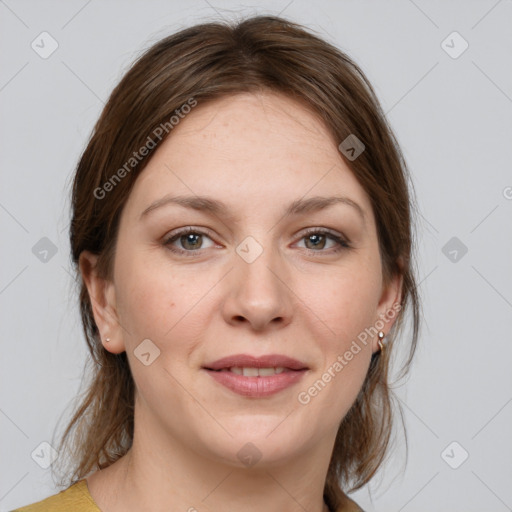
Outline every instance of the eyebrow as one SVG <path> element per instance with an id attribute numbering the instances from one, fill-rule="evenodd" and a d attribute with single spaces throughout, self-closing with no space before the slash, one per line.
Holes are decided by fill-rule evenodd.
<path id="1" fill-rule="evenodd" d="M 206 196 L 172 196 L 168 195 L 151 203 L 140 215 L 141 220 L 151 212 L 166 205 L 172 204 L 176 204 L 186 208 L 208 212 L 218 216 L 228 216 L 229 212 L 228 206 L 222 202 Z M 356 210 L 364 222 L 366 221 L 365 211 L 358 203 L 347 197 L 341 196 L 316 196 L 306 199 L 298 199 L 289 204 L 284 213 L 285 216 L 297 215 L 316 212 L 327 208 L 337 204 L 344 204 L 350 206 Z"/>

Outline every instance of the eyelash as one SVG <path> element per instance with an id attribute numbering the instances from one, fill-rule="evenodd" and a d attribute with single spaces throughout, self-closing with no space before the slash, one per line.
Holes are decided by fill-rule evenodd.
<path id="1" fill-rule="evenodd" d="M 309 235 L 316 234 L 324 235 L 337 243 L 338 245 L 335 249 L 327 250 L 320 250 L 306 249 L 307 251 L 316 255 L 320 253 L 334 254 L 351 248 L 351 246 L 347 240 L 340 236 L 326 229 L 314 228 L 309 228 L 300 239 L 301 240 L 305 238 Z M 187 227 L 167 238 L 163 243 L 169 250 L 177 254 L 181 254 L 190 257 L 199 256 L 199 252 L 203 249 L 189 250 L 180 249 L 170 245 L 184 235 L 192 233 L 193 234 L 203 235 L 211 238 L 208 232 L 191 227 Z"/>

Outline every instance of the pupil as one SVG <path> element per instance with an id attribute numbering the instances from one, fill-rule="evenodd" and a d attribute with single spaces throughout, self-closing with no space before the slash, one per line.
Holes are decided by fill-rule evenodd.
<path id="1" fill-rule="evenodd" d="M 199 237 L 202 235 L 196 234 L 187 234 L 189 235 L 185 235 L 185 248 L 189 243 L 192 247 L 190 248 L 195 249 L 197 245 L 197 241 L 196 239 L 195 242 L 196 245 L 194 245 L 194 239 Z"/>
<path id="2" fill-rule="evenodd" d="M 320 243 L 321 245 L 322 240 L 320 240 L 326 236 L 323 235 L 311 235 L 307 238 L 309 238 L 309 241 L 315 240 L 317 241 L 312 243 L 314 243 L 314 247 L 318 247 Z"/>

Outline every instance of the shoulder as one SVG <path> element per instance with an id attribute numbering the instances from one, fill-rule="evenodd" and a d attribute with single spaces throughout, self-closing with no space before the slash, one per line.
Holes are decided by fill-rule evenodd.
<path id="1" fill-rule="evenodd" d="M 66 489 L 43 500 L 14 510 L 11 512 L 67 512 L 71 510 L 74 512 L 101 512 L 90 495 L 88 488 L 86 479 L 83 479 L 72 485 Z"/>

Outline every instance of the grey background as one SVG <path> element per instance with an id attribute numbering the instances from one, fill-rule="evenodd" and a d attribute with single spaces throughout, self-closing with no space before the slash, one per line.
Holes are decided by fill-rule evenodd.
<path id="1" fill-rule="evenodd" d="M 396 389 L 404 407 L 409 439 L 409 460 L 405 467 L 401 442 L 383 470 L 371 485 L 353 495 L 367 511 L 512 511 L 512 375 L 510 371 L 512 314 L 512 176 L 510 164 L 512 155 L 512 1 L 459 1 L 262 1 L 243 5 L 234 1 L 89 1 L 46 2 L 0 0 L 0 181 L 0 221 L 2 236 L 2 264 L 0 268 L 1 353 L 0 372 L 0 510 L 7 511 L 57 492 L 49 471 L 35 463 L 30 453 L 47 449 L 41 442 L 52 443 L 57 421 L 62 429 L 69 416 L 71 401 L 79 391 L 85 348 L 70 272 L 68 239 L 69 179 L 107 96 L 138 53 L 160 38 L 194 22 L 260 13 L 282 14 L 313 29 L 345 51 L 360 64 L 375 87 L 412 172 L 422 216 L 418 225 L 419 279 L 425 319 L 416 360 L 408 382 Z M 30 47 L 45 30 L 59 43 L 56 51 L 45 60 Z M 470 45 L 458 58 L 452 58 L 441 45 L 454 30 Z M 50 239 L 57 253 L 36 256 L 42 237 Z M 460 40 L 448 38 L 452 53 L 462 49 Z M 465 449 L 470 456 L 456 470 L 449 466 L 460 464 Z"/>

